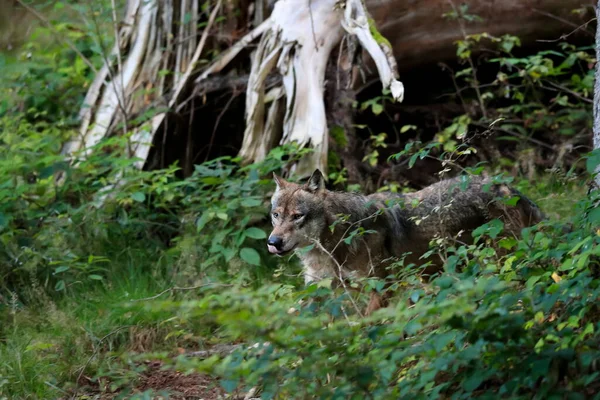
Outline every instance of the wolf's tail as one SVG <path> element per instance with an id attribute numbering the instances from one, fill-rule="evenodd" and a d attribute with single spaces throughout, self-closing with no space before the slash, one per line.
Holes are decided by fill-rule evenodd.
<path id="1" fill-rule="evenodd" d="M 517 205 L 522 210 L 523 225 L 528 226 L 534 225 L 538 223 L 547 218 L 547 217 L 541 210 L 533 201 L 523 194 L 516 189 L 512 188 L 513 195 L 520 197 Z"/>

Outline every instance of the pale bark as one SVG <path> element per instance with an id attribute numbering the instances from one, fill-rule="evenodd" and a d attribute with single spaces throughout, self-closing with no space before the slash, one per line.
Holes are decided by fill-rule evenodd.
<path id="1" fill-rule="evenodd" d="M 341 10 L 341 4 L 336 0 L 280 0 L 276 4 L 270 19 L 271 23 L 270 30 L 264 34 L 253 59 L 246 101 L 246 131 L 240 154 L 247 161 L 261 161 L 270 149 L 268 144 L 274 142 L 278 129 L 265 130 L 265 126 L 276 129 L 274 122 L 264 118 L 265 114 L 272 116 L 278 114 L 265 111 L 264 92 L 264 82 L 275 66 L 283 78 L 286 100 L 286 108 L 281 143 L 296 143 L 301 147 L 310 146 L 314 152 L 290 167 L 290 171 L 301 177 L 308 176 L 317 168 L 327 172 L 328 131 L 324 97 L 325 70 L 333 48 L 339 44 L 345 32 L 355 36 L 375 62 L 384 88 L 390 89 L 394 99 L 402 101 L 404 94 L 403 84 L 397 80 L 398 72 L 390 49 L 384 42 L 376 40 L 372 33 L 377 29 L 370 21 L 363 3 L 358 0 L 347 0 L 344 4 L 345 9 Z M 280 107 L 277 100 L 272 103 L 272 107 Z"/>
<path id="2" fill-rule="evenodd" d="M 80 112 L 81 123 L 79 134 L 63 146 L 62 153 L 76 163 L 78 157 L 86 157 L 94 146 L 109 135 L 123 131 L 131 133 L 129 141 L 129 156 L 141 159 L 137 166 L 142 168 L 148 155 L 156 127 L 162 122 L 163 114 L 158 114 L 152 119 L 141 124 L 133 124 L 128 120 L 133 116 L 141 114 L 150 108 L 171 106 L 163 100 L 169 91 L 175 88 L 180 90 L 189 77 L 194 61 L 198 59 L 197 50 L 202 49 L 192 27 L 183 28 L 181 33 L 188 36 L 176 47 L 176 65 L 169 65 L 169 55 L 164 52 L 173 49 L 174 37 L 171 27 L 182 22 L 187 12 L 198 19 L 196 2 L 180 2 L 181 7 L 187 7 L 177 22 L 173 20 L 174 1 L 170 0 L 151 1 L 129 0 L 124 21 L 121 25 L 115 46 L 111 53 L 106 55 L 106 62 L 91 84 Z M 171 71 L 172 75 L 161 74 L 161 70 Z M 121 62 L 117 63 L 118 54 Z"/>
<path id="3" fill-rule="evenodd" d="M 598 62 L 600 59 L 600 24 L 598 24 L 596 31 L 596 67 L 595 74 L 594 95 L 593 118 L 593 144 L 594 150 L 599 151 L 600 147 L 600 62 Z M 596 189 L 600 189 L 600 164 L 596 168 L 596 175 L 594 181 Z M 596 12 L 597 18 L 600 18 L 600 0 L 596 8 Z"/>

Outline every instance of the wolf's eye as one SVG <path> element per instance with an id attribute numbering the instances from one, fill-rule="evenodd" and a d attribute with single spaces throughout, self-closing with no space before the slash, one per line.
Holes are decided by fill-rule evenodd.
<path id="1" fill-rule="evenodd" d="M 293 217 L 294 220 L 298 220 L 302 218 L 303 216 L 304 218 L 304 214 L 303 214 L 297 213 L 299 214 L 294 214 Z"/>
<path id="2" fill-rule="evenodd" d="M 278 218 L 279 214 L 275 212 L 273 213 L 272 214 L 273 218 Z"/>

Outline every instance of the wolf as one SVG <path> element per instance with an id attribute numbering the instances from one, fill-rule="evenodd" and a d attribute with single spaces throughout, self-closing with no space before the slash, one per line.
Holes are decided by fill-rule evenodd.
<path id="1" fill-rule="evenodd" d="M 360 193 L 331 191 L 326 189 L 323 174 L 317 169 L 304 184 L 290 182 L 275 174 L 273 176 L 276 187 L 271 199 L 271 220 L 273 229 L 267 240 L 268 252 L 280 256 L 295 252 L 302 262 L 305 285 L 329 277 L 344 280 L 371 276 L 385 279 L 391 263 L 404 258 L 404 265 L 427 265 L 426 272 L 433 273 L 444 267 L 440 256 L 421 257 L 429 250 L 431 240 L 438 238 L 452 238 L 466 244 L 472 243 L 474 229 L 496 218 L 503 220 L 505 234 L 518 236 L 523 228 L 537 224 L 545 217 L 537 205 L 517 190 L 505 184 L 493 182 L 489 177 L 473 176 L 461 176 L 440 181 L 419 191 L 405 194 L 382 192 L 365 195 Z M 372 296 L 368 313 L 382 306 L 383 300 Z"/>

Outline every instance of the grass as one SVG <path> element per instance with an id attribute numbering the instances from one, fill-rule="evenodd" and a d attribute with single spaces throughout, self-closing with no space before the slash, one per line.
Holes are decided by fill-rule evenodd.
<path id="1" fill-rule="evenodd" d="M 515 187 L 531 198 L 550 219 L 555 220 L 566 219 L 575 215 L 575 206 L 577 202 L 586 198 L 589 182 L 580 177 L 574 176 L 567 176 L 549 173 L 535 177 L 535 182 L 523 177 L 516 180 Z"/>
<path id="2" fill-rule="evenodd" d="M 120 305 L 128 300 L 149 297 L 166 287 L 167 282 L 160 282 L 154 277 L 135 272 L 132 262 L 112 266 L 111 280 L 105 283 L 87 283 L 71 291 L 68 295 L 51 298 L 39 291 L 36 301 L 23 304 L 13 297 L 12 305 L 0 311 L 0 395 L 10 399 L 29 398 L 56 398 L 65 390 L 74 388 L 81 370 L 85 367 L 84 376 L 93 376 L 100 370 L 112 369 L 112 358 L 121 352 L 131 350 L 148 350 L 172 345 L 173 341 L 163 341 L 167 332 L 159 328 L 159 321 L 143 321 Z"/>

